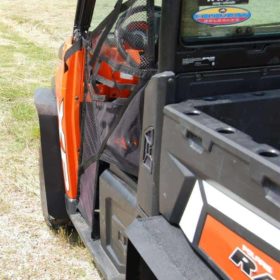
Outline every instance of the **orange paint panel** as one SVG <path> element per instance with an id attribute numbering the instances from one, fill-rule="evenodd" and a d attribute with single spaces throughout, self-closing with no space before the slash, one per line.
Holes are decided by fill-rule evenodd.
<path id="1" fill-rule="evenodd" d="M 206 255 L 211 258 L 216 265 L 231 279 L 242 280 L 255 279 L 260 275 L 269 275 L 271 279 L 280 279 L 280 264 L 275 260 L 229 229 L 221 223 L 209 215 L 207 217 L 199 244 L 199 248 L 203 250 Z M 231 259 L 237 251 L 245 255 L 245 262 L 248 258 L 254 265 L 255 269 L 250 270 L 250 275 L 246 274 L 246 272 L 242 270 L 242 262 L 236 264 Z"/>
<path id="2" fill-rule="evenodd" d="M 80 145 L 80 103 L 83 99 L 84 89 L 84 50 L 81 50 L 72 55 L 67 61 L 68 71 L 64 72 L 64 62 L 61 60 L 56 76 L 56 92 L 58 107 L 59 118 L 60 138 L 62 159 L 63 163 L 65 187 L 67 196 L 72 199 L 76 199 L 77 197 L 79 153 Z M 65 44 L 63 50 L 63 55 L 72 46 L 71 37 Z"/>

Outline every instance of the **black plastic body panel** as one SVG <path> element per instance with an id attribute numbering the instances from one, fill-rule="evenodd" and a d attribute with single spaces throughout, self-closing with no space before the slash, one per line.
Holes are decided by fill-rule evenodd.
<path id="1" fill-rule="evenodd" d="M 149 266 L 150 269 L 155 277 L 146 280 L 154 279 L 167 280 L 175 279 L 190 280 L 194 279 L 199 280 L 210 280 L 219 279 L 205 263 L 196 255 L 187 241 L 182 231 L 178 228 L 171 226 L 163 217 L 159 216 L 151 218 L 135 220 L 127 229 L 127 233 L 129 240 L 140 256 Z M 129 273 L 128 272 L 126 280 L 132 280 L 136 279 L 143 280 L 145 278 L 137 278 L 137 274 Z M 128 248 L 128 265 L 134 260 L 135 256 L 130 259 L 130 248 Z"/>
<path id="2" fill-rule="evenodd" d="M 48 214 L 55 219 L 61 220 L 68 219 L 68 217 L 65 206 L 65 194 L 64 181 L 60 151 L 58 123 L 58 119 L 55 95 L 53 90 L 49 89 L 38 89 L 35 93 L 35 103 L 39 118 L 40 131 L 41 135 L 41 147 L 44 178 L 44 182 L 46 194 L 46 198 Z"/>
<path id="3" fill-rule="evenodd" d="M 175 72 L 177 73 L 196 72 L 209 70 L 234 69 L 252 67 L 257 67 L 280 66 L 280 49 L 279 36 L 277 40 L 264 40 L 255 41 L 251 40 L 227 43 L 223 42 L 213 43 L 210 46 L 205 44 L 192 46 L 187 44 L 178 51 L 177 51 Z M 185 61 L 192 61 L 196 59 L 203 60 L 202 63 L 188 63 Z M 210 57 L 210 62 L 208 61 Z"/>
<path id="4" fill-rule="evenodd" d="M 163 214 L 170 223 L 178 225 L 179 223 L 186 205 L 189 197 L 193 189 L 193 187 L 196 181 L 196 177 L 194 173 L 190 171 L 187 167 L 178 160 L 170 153 L 168 157 L 161 161 L 161 169 L 164 174 L 160 177 L 165 178 L 160 181 L 160 195 L 159 199 L 160 209 L 160 213 Z"/>
<path id="5" fill-rule="evenodd" d="M 100 226 L 101 242 L 102 246 L 120 273 L 125 273 L 126 264 L 127 238 L 125 231 L 127 227 L 137 217 L 137 208 L 136 193 L 131 187 L 110 171 L 106 169 L 103 173 L 100 178 Z"/>
<path id="6" fill-rule="evenodd" d="M 174 71 L 176 67 L 175 62 L 177 45 L 178 43 L 178 35 L 180 15 L 181 0 L 163 0 L 162 3 L 162 7 L 161 24 L 159 42 L 159 72 L 170 71 Z"/>
<path id="7" fill-rule="evenodd" d="M 197 99 L 228 94 L 238 94 L 246 92 L 251 92 L 267 90 L 280 89 L 280 67 L 267 67 L 265 68 L 259 68 L 241 69 L 218 71 L 208 71 L 197 73 L 180 74 L 176 76 L 176 90 L 175 97 L 176 103 L 190 99 Z"/>
<path id="8" fill-rule="evenodd" d="M 124 280 L 125 278 L 124 274 L 119 273 L 115 266 L 112 262 L 107 253 L 103 248 L 100 240 L 92 240 L 92 230 L 90 226 L 86 222 L 79 212 L 75 214 L 71 214 L 70 217 L 71 220 L 83 242 L 89 251 L 93 258 L 95 264 L 98 269 L 102 274 L 106 280 Z"/>
<path id="9" fill-rule="evenodd" d="M 266 110 L 267 118 L 257 119 L 259 122 L 263 121 L 268 127 L 265 135 L 258 136 L 263 138 L 271 136 L 270 140 L 274 140 L 278 146 L 279 141 L 279 137 L 274 136 L 279 130 L 273 131 L 269 134 L 269 129 L 274 130 L 279 124 L 279 119 L 274 115 L 280 113 L 277 106 L 280 96 L 278 91 L 272 91 L 263 96 L 255 96 L 246 94 L 239 96 L 231 96 L 220 97 L 220 101 L 204 101 L 194 100 L 166 107 L 165 112 L 166 116 L 164 124 L 163 135 L 162 153 L 161 162 L 167 161 L 171 155 L 176 158 L 190 168 L 199 177 L 205 178 L 210 178 L 215 181 L 226 187 L 249 203 L 273 218 L 277 221 L 280 216 L 280 207 L 267 198 L 264 183 L 266 181 L 274 182 L 276 189 L 276 194 L 279 188 L 280 176 L 280 153 L 275 148 L 264 143 L 257 143 L 253 139 L 259 131 L 255 132 L 250 126 L 254 125 L 254 115 L 263 113 L 262 108 L 266 100 L 271 102 L 270 110 Z M 225 122 L 219 120 L 199 111 L 198 108 L 212 108 L 224 105 L 225 110 L 220 116 Z M 237 118 L 242 118 L 241 127 L 232 127 L 226 123 L 226 119 L 231 119 L 234 125 L 238 123 Z M 160 182 L 164 184 L 166 174 L 165 170 L 162 170 Z M 258 107 L 250 107 L 250 103 L 256 102 L 259 101 Z M 228 109 L 227 105 L 235 106 L 236 109 Z M 247 113 L 247 117 L 241 114 L 241 110 Z M 254 135 L 244 134 L 250 132 L 254 131 Z M 261 124 L 255 124 L 260 130 Z M 238 130 L 238 128 L 245 130 L 245 133 Z M 171 134 L 174 141 L 169 141 Z M 218 109 L 214 110 L 215 114 L 219 113 Z M 255 110 L 250 112 L 250 108 Z M 266 120 L 271 117 L 270 121 Z"/>
<path id="10" fill-rule="evenodd" d="M 145 92 L 144 111 L 142 136 L 140 158 L 140 165 L 138 182 L 137 199 L 139 205 L 147 215 L 157 215 L 159 212 L 159 207 L 158 203 L 159 199 L 159 179 L 160 157 L 160 151 L 163 117 L 163 109 L 166 104 L 173 103 L 175 94 L 174 74 L 171 72 L 163 72 L 165 73 L 158 74 L 152 77 L 146 88 Z M 149 155 L 151 163 L 148 167 L 145 159 L 147 155 L 147 152 L 145 148 L 147 137 L 147 132 L 152 134 L 152 142 L 149 146 Z"/>
<path id="11" fill-rule="evenodd" d="M 202 113 L 196 114 L 195 107 L 207 103 L 207 101 L 200 101 L 191 101 L 169 106 L 165 110 L 166 117 L 164 122 L 162 152 L 161 162 L 168 162 L 171 157 L 175 158 L 186 166 L 191 166 L 191 170 L 202 177 L 209 177 L 227 187 L 250 203 L 278 220 L 280 215 L 280 211 L 278 207 L 265 198 L 266 195 L 263 184 L 265 178 L 268 180 L 276 183 L 280 182 L 280 161 L 277 150 L 275 156 L 269 157 L 265 157 L 258 154 L 258 151 L 271 151 L 275 149 L 264 144 L 259 144 L 253 141 L 250 136 L 237 130 L 228 133 L 218 132 L 217 129 L 227 128 L 229 125 Z M 166 180 L 168 180 L 166 170 L 162 168 L 160 183 L 164 185 Z M 253 97 L 251 94 L 251 100 L 263 99 L 269 97 Z M 225 102 L 230 103 L 229 97 L 223 101 L 218 101 L 221 103 Z M 162 188 L 161 195 L 167 191 Z M 210 107 L 215 105 L 208 101 Z M 229 111 L 225 114 L 234 113 L 234 111 Z M 249 106 L 239 104 L 245 108 Z M 239 176 L 232 176 L 233 172 Z M 175 141 L 170 141 L 171 136 Z M 269 111 L 266 113 L 270 114 L 273 112 Z M 275 100 L 279 100 L 278 96 Z M 271 102 L 275 102 L 272 98 Z"/>
<path id="12" fill-rule="evenodd" d="M 279 130 L 274 129 L 279 126 L 279 90 L 259 92 L 237 95 L 220 96 L 216 99 L 203 100 L 192 100 L 174 105 L 166 106 L 165 111 L 162 144 L 161 165 L 160 178 L 160 212 L 171 221 L 176 213 L 180 214 L 165 197 L 173 196 L 174 189 L 178 192 L 183 192 L 185 186 L 180 179 L 177 183 L 178 173 L 184 170 L 194 174 L 197 179 L 214 182 L 227 196 L 276 228 L 280 228 L 279 184 L 280 180 L 280 153 L 275 148 L 264 143 L 257 143 L 252 139 L 258 137 L 263 140 L 268 139 L 278 145 L 279 139 Z M 208 208 L 203 210 L 215 217 L 241 236 L 272 257 L 279 260 L 279 251 L 268 243 L 237 223 L 233 223 L 230 219 L 222 214 Z M 199 236 L 194 239 L 194 248 L 199 240 Z M 189 193 L 192 189 L 192 185 L 188 184 Z M 266 127 L 261 134 L 262 125 Z M 269 106 L 262 105 L 270 102 Z M 255 125 L 256 130 L 251 129 Z M 177 220 L 182 219 L 178 215 Z M 210 113 L 212 117 L 204 112 Z"/>
<path id="13" fill-rule="evenodd" d="M 219 96 L 216 100 L 209 101 L 205 100 L 193 102 L 193 106 L 198 110 L 205 113 L 211 117 L 224 123 L 224 127 L 229 126 L 233 127 L 241 131 L 251 137 L 255 142 L 272 146 L 270 149 L 276 149 L 280 150 L 280 131 L 278 128 L 280 125 L 280 113 L 279 109 L 280 105 L 280 90 L 260 91 L 252 93 L 223 96 Z M 276 163 L 280 165 L 280 158 Z M 276 159 L 277 155 L 273 158 Z M 230 135 L 231 131 L 228 132 Z"/>

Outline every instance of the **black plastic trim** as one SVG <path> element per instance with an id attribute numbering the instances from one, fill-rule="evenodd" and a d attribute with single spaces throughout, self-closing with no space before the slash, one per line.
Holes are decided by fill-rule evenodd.
<path id="1" fill-rule="evenodd" d="M 155 217 L 135 220 L 127 229 L 127 234 L 131 243 L 148 266 L 157 279 L 163 280 L 178 279 L 184 279 L 189 280 L 193 279 L 200 280 L 205 280 L 220 279 L 212 271 L 194 252 L 181 230 L 172 226 L 161 216 L 157 216 Z"/>
<path id="2" fill-rule="evenodd" d="M 45 189 L 46 196 L 47 212 L 51 219 L 60 220 L 68 219 L 65 204 L 65 194 L 64 181 L 61 158 L 59 138 L 58 119 L 55 94 L 53 90 L 49 89 L 38 89 L 35 93 L 35 105 L 38 113 L 41 137 L 41 142 L 42 162 L 43 172 L 42 177 L 44 186 L 40 186 Z"/>
<path id="3" fill-rule="evenodd" d="M 89 251 L 93 258 L 96 266 L 99 269 L 106 280 L 125 280 L 125 275 L 119 273 L 110 259 L 104 250 L 99 239 L 94 241 L 91 237 L 91 229 L 79 212 L 75 214 L 69 216 L 83 242 Z"/>
<path id="4" fill-rule="evenodd" d="M 77 30 L 82 34 L 83 32 L 88 30 L 90 26 L 96 1 L 97 0 L 78 0 L 77 6 L 75 19 L 74 26 L 74 31 Z"/>

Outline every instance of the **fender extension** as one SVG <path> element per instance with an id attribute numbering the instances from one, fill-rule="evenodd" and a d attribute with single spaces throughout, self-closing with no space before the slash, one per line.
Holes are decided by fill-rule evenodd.
<path id="1" fill-rule="evenodd" d="M 41 138 L 42 170 L 43 174 L 40 174 L 41 184 L 44 184 L 46 195 L 46 202 L 49 216 L 57 220 L 66 220 L 68 217 L 65 206 L 65 196 L 64 179 L 63 174 L 59 140 L 58 117 L 55 93 L 52 89 L 46 89 L 42 88 L 36 90 L 34 99 L 36 108 L 38 113 Z"/>

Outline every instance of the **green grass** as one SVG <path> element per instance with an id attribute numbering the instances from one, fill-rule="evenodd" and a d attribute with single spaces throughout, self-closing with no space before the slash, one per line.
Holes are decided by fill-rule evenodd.
<path id="1" fill-rule="evenodd" d="M 5 102 L 7 103 L 16 101 L 18 99 L 24 98 L 26 95 L 26 86 L 24 85 L 20 86 L 20 85 L 15 86 L 17 85 L 11 86 L 11 85 L 10 81 L 8 79 L 0 78 L 0 102 Z"/>
<path id="2" fill-rule="evenodd" d="M 50 232 L 44 223 L 40 207 L 38 150 L 40 135 L 38 121 L 33 99 L 35 88 L 51 86 L 51 79 L 54 75 L 56 66 L 58 62 L 57 53 L 59 47 L 72 31 L 73 21 L 75 13 L 76 0 L 41 0 L 0 0 L 0 7 L 0 147 L 0 237 L 1 241 L 0 252 L 0 279 L 99 279 L 91 258 L 75 234 L 62 231 L 55 235 Z M 60 254 L 55 254 L 56 250 Z"/>
<path id="3" fill-rule="evenodd" d="M 7 107 L 5 113 L 8 126 L 8 137 L 13 140 L 16 148 L 20 151 L 33 141 L 38 141 L 39 137 L 39 131 L 36 113 L 33 103 L 33 95 L 36 88 L 50 85 L 50 79 L 53 74 L 53 70 L 55 63 L 56 57 L 54 52 L 48 48 L 44 48 L 39 46 L 16 33 L 6 32 L 10 27 L 0 22 L 0 35 L 4 40 L 4 42 L 8 42 L 8 46 L 4 44 L 0 46 L 1 60 L 0 96 L 0 102 L 5 102 Z"/>
<path id="4" fill-rule="evenodd" d="M 12 107 L 12 116 L 16 121 L 20 122 L 31 121 L 34 119 L 35 111 L 34 106 L 33 106 L 29 104 L 22 103 L 18 103 Z"/>
<path id="5" fill-rule="evenodd" d="M 37 147 L 39 142 L 39 128 L 35 109 L 33 103 L 33 95 L 36 88 L 41 87 L 50 87 L 50 81 L 54 73 L 55 66 L 57 62 L 57 50 L 49 46 L 49 42 L 52 43 L 62 34 L 62 24 L 55 24 L 55 20 L 59 21 L 63 20 L 62 13 L 58 19 L 52 14 L 52 20 L 48 19 L 52 13 L 45 12 L 51 10 L 46 1 L 41 4 L 46 5 L 41 12 L 42 18 L 35 14 L 28 13 L 28 9 L 23 9 L 16 13 L 9 12 L 9 8 L 15 9 L 17 0 L 14 3 L 6 1 L 0 3 L 0 11 L 5 9 L 5 17 L 8 21 L 0 21 L 0 51 L 1 55 L 0 66 L 0 102 L 5 105 L 5 122 L 7 125 L 7 132 L 6 136 L 13 145 L 7 145 L 8 152 L 20 152 L 27 147 Z M 106 11 L 111 10 L 114 5 L 114 1 L 110 0 L 105 0 L 98 3 L 98 7 L 99 13 L 95 14 L 93 24 L 105 17 Z M 57 6 L 58 9 L 65 9 L 66 2 L 64 1 Z M 40 4 L 34 1 L 33 6 L 36 7 Z M 38 30 L 42 37 L 37 38 Z M 21 5 L 26 6 L 27 0 Z M 59 45 L 64 41 L 59 41 Z M 74 15 L 75 10 L 71 11 Z M 72 25 L 69 30 L 71 33 Z M 31 33 L 29 38 L 28 31 Z M 73 21 L 69 19 L 69 23 Z"/>
<path id="6" fill-rule="evenodd" d="M 30 145 L 33 141 L 37 141 L 40 135 L 38 126 L 37 122 L 37 118 L 34 106 L 33 104 L 26 104 L 22 102 L 19 102 L 11 107 L 11 117 L 12 119 L 10 123 L 11 124 L 10 135 L 14 138 L 17 145 L 20 149 L 24 149 L 26 144 Z"/>

